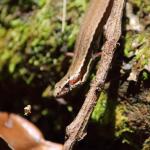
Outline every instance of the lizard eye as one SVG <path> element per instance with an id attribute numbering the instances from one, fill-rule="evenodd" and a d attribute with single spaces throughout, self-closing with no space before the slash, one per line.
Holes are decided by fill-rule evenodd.
<path id="1" fill-rule="evenodd" d="M 66 84 L 65 84 L 64 88 L 67 89 L 71 88 L 70 87 L 70 84 L 68 83 Z"/>
<path id="2" fill-rule="evenodd" d="M 62 89 L 66 92 L 70 91 L 71 88 L 69 83 L 68 83 L 64 85 L 64 89 Z"/>

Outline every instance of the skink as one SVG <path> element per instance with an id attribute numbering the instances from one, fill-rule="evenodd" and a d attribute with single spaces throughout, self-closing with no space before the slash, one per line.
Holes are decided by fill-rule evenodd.
<path id="1" fill-rule="evenodd" d="M 70 91 L 78 86 L 82 85 L 86 80 L 89 73 L 90 66 L 92 58 L 92 47 L 91 49 L 92 42 L 96 33 L 96 31 L 99 27 L 102 31 L 103 24 L 102 21 L 105 15 L 106 11 L 109 6 L 111 1 L 114 1 L 112 0 L 91 0 L 89 4 L 89 8 L 88 8 L 84 18 L 83 17 L 83 22 L 81 25 L 77 39 L 75 46 L 75 50 L 73 59 L 69 69 L 66 75 L 55 85 L 54 94 L 56 97 L 64 95 Z"/>

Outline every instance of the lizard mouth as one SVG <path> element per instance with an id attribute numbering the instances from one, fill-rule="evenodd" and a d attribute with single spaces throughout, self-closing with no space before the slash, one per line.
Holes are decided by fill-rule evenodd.
<path id="1" fill-rule="evenodd" d="M 54 94 L 53 93 L 54 97 L 60 97 L 65 95 L 66 94 L 70 91 L 70 88 L 66 87 L 66 84 L 63 88 L 59 87 L 55 87 Z"/>

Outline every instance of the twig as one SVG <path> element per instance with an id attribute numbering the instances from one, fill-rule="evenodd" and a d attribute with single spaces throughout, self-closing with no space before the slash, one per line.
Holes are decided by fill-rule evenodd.
<path id="1" fill-rule="evenodd" d="M 66 10 L 67 0 L 63 0 L 63 9 L 62 22 L 62 32 L 64 32 L 66 23 Z"/>
<path id="2" fill-rule="evenodd" d="M 125 0 L 114 0 L 113 6 L 109 17 L 105 26 L 105 32 L 104 32 L 106 40 L 102 48 L 102 54 L 100 62 L 99 60 L 98 68 L 95 79 L 91 84 L 91 86 L 84 103 L 78 114 L 72 123 L 67 127 L 66 131 L 66 135 L 68 138 L 64 145 L 64 150 L 72 150 L 74 145 L 76 142 L 81 140 L 85 137 L 87 124 L 99 96 L 104 86 L 105 81 L 112 61 L 116 46 L 121 34 L 121 21 L 123 9 L 124 4 Z"/>

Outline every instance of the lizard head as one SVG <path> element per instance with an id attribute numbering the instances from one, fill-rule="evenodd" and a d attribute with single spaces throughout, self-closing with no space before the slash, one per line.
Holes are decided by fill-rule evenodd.
<path id="1" fill-rule="evenodd" d="M 55 97 L 59 97 L 65 95 L 71 91 L 73 90 L 71 89 L 74 89 L 77 85 L 78 87 L 79 82 L 80 82 L 77 77 L 72 79 L 70 77 L 66 76 L 63 78 L 55 85 L 54 94 Z"/>
<path id="2" fill-rule="evenodd" d="M 57 97 L 63 96 L 63 95 L 67 94 L 70 90 L 70 86 L 68 82 L 62 83 L 62 85 L 60 80 L 55 86 L 54 92 L 54 96 Z"/>

